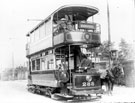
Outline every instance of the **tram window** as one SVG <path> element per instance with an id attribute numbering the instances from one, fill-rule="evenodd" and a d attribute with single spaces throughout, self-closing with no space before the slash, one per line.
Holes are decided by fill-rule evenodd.
<path id="1" fill-rule="evenodd" d="M 32 70 L 35 70 L 35 60 L 33 60 L 32 63 Z"/>
<path id="2" fill-rule="evenodd" d="M 45 58 L 41 58 L 41 70 L 45 70 Z"/>
<path id="3" fill-rule="evenodd" d="M 40 59 L 36 59 L 36 70 L 40 70 Z"/>
<path id="4" fill-rule="evenodd" d="M 49 49 L 48 54 L 52 54 L 53 52 L 54 51 L 50 50 Z"/>
<path id="5" fill-rule="evenodd" d="M 54 65 L 53 59 L 50 59 L 48 62 L 48 69 L 53 69 L 53 65 Z"/>
<path id="6" fill-rule="evenodd" d="M 53 55 L 51 54 L 52 55 L 47 55 L 46 58 L 45 68 L 49 69 L 53 69 L 54 68 L 54 64 Z"/>

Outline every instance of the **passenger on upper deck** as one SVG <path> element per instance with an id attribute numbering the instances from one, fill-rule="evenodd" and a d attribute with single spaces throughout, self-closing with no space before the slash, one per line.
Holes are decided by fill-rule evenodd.
<path id="1" fill-rule="evenodd" d="M 57 22 L 59 26 L 58 29 L 59 27 L 59 32 L 64 32 L 66 30 L 73 30 L 73 24 L 72 15 L 65 15 L 65 18 L 61 18 L 60 21 Z"/>
<path id="2" fill-rule="evenodd" d="M 68 21 L 67 24 L 67 29 L 69 30 L 73 30 L 74 29 L 72 21 Z"/>
<path id="3" fill-rule="evenodd" d="M 63 18 L 59 21 L 58 22 L 58 26 L 59 32 L 64 32 L 67 28 L 67 20 L 64 18 Z"/>
<path id="4" fill-rule="evenodd" d="M 73 30 L 74 29 L 73 22 L 74 24 L 73 17 L 72 15 L 65 15 L 65 17 L 67 20 L 67 29 L 69 30 Z"/>

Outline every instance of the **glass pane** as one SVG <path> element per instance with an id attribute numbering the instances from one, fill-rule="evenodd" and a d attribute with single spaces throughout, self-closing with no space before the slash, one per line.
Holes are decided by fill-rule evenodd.
<path id="1" fill-rule="evenodd" d="M 40 59 L 36 59 L 36 69 L 39 70 L 40 70 Z"/>
<path id="2" fill-rule="evenodd" d="M 41 70 L 45 70 L 45 59 L 43 58 L 40 60 L 42 61 L 41 64 Z"/>
<path id="3" fill-rule="evenodd" d="M 35 70 L 35 60 L 33 60 L 32 63 L 32 70 Z"/>
<path id="4" fill-rule="evenodd" d="M 54 65 L 53 59 L 51 59 L 47 62 L 49 63 L 48 65 L 49 67 L 47 68 L 52 69 L 53 69 Z"/>

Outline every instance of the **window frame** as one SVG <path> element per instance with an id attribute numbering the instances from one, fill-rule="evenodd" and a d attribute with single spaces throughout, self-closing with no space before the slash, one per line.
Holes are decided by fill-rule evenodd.
<path id="1" fill-rule="evenodd" d="M 40 53 L 41 54 L 43 55 L 41 56 L 36 55 L 32 57 L 30 61 L 31 61 L 31 70 L 32 72 L 43 71 L 55 70 L 56 69 L 55 66 L 55 56 L 53 52 L 53 50 L 48 50 L 48 51 Z M 40 69 L 37 69 L 37 62 L 38 58 L 40 61 L 40 65 L 39 63 L 40 67 L 39 65 Z M 36 62 L 35 63 L 35 68 L 34 71 L 32 65 L 33 65 L 32 61 Z M 42 66 L 42 59 L 44 62 L 44 63 Z M 50 61 L 54 63 L 50 64 L 49 63 Z M 45 67 L 42 67 L 43 65 Z"/>

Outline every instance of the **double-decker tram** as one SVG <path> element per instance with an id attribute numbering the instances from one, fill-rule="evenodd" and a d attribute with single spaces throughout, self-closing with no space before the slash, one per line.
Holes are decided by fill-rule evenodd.
<path id="1" fill-rule="evenodd" d="M 101 88 L 100 78 L 100 74 L 94 70 L 94 64 L 89 57 L 88 52 L 93 48 L 99 47 L 101 43 L 100 36 L 100 25 L 92 21 L 87 20 L 94 20 L 94 15 L 98 13 L 98 9 L 94 7 L 90 6 L 82 5 L 68 5 L 60 8 L 53 12 L 53 13 L 40 23 L 27 34 L 28 40 L 29 38 L 26 49 L 28 61 L 29 61 L 28 65 L 29 69 L 28 82 L 28 90 L 35 92 L 39 92 L 49 96 L 55 94 L 67 97 L 84 97 L 90 96 L 93 94 L 100 94 L 103 92 Z"/>

